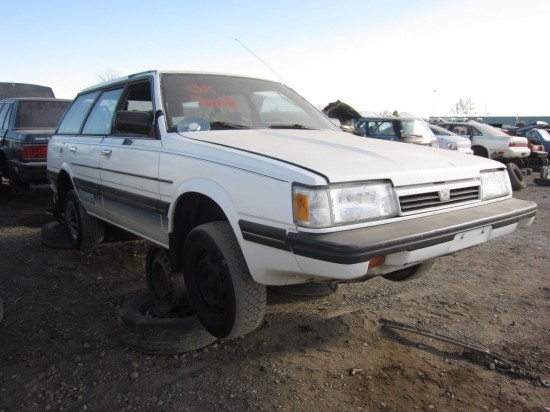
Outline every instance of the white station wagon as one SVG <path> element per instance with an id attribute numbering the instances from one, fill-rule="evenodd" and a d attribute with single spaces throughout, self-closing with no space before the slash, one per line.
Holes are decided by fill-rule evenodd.
<path id="1" fill-rule="evenodd" d="M 380 275 L 392 280 L 408 280 L 426 272 L 435 258 L 491 240 L 533 223 L 537 204 L 513 198 L 506 167 L 496 161 L 450 151 L 357 137 L 341 131 L 324 115 L 285 85 L 270 81 L 226 75 L 149 71 L 110 81 L 81 91 L 66 113 L 48 146 L 48 178 L 56 194 L 56 212 L 68 229 L 75 248 L 87 252 L 102 240 L 105 223 L 117 226 L 152 242 L 166 252 L 148 286 L 156 301 L 169 310 L 187 299 L 205 328 L 216 337 L 236 337 L 252 331 L 262 322 L 266 303 L 266 285 L 285 285 L 312 282 L 330 283 L 361 282 Z"/>

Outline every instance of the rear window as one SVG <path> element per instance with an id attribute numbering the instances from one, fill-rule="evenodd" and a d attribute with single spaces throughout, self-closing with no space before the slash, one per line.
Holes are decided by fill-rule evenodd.
<path id="1" fill-rule="evenodd" d="M 14 127 L 17 129 L 32 128 L 56 128 L 60 120 L 70 103 L 71 102 L 57 101 L 21 101 L 18 106 Z"/>

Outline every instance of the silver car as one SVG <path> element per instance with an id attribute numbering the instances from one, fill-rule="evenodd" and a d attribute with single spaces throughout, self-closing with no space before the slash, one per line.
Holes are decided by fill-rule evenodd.
<path id="1" fill-rule="evenodd" d="M 430 124 L 429 127 L 437 139 L 439 144 L 439 148 L 451 150 L 456 150 L 463 153 L 469 154 L 473 154 L 473 150 L 471 148 L 471 142 L 468 138 L 462 137 L 444 128 L 434 125 Z"/>
<path id="2" fill-rule="evenodd" d="M 469 138 L 472 144 L 472 149 L 475 155 L 498 160 L 520 158 L 527 158 L 531 152 L 526 138 L 518 136 L 509 136 L 501 130 L 486 124 L 474 121 L 441 123 L 440 126 L 457 134 Z"/>

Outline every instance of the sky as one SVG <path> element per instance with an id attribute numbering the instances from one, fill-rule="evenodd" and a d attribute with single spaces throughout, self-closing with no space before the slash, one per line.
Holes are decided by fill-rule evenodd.
<path id="1" fill-rule="evenodd" d="M 426 117 L 449 115 L 459 99 L 472 101 L 477 115 L 550 115 L 550 55 L 550 0 L 348 0 L 208 1 L 164 0 L 148 1 L 0 0 L 2 5 L 3 57 L 0 67 L 0 81 L 38 84 L 51 86 L 57 97 L 73 99 L 80 90 L 100 82 L 106 71 L 120 76 L 153 69 L 204 71 L 246 75 L 284 82 L 317 107 L 322 108 L 330 102 L 340 100 L 363 112 L 407 112 Z"/>

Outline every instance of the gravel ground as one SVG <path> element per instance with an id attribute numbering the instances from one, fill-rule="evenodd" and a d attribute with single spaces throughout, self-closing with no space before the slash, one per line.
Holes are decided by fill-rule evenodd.
<path id="1" fill-rule="evenodd" d="M 550 388 L 543 386 L 550 377 L 550 215 L 550 188 L 536 186 L 529 175 L 527 188 L 515 193 L 515 197 L 537 201 L 539 209 L 534 225 L 483 245 L 439 259 L 426 277 L 410 282 L 393 283 L 380 278 L 361 284 L 341 285 L 335 293 L 322 297 L 296 297 L 269 290 L 266 320 L 259 329 L 242 338 L 216 342 L 200 350 L 176 355 L 148 355 L 128 349 L 121 341 L 116 318 L 122 304 L 145 289 L 144 261 L 149 245 L 144 241 L 106 242 L 86 256 L 72 250 L 52 249 L 41 244 L 40 228 L 49 220 L 50 191 L 44 186 L 11 197 L 4 184 L 0 196 L 0 296 L 4 307 L 0 328 L 0 411 L 151 411 L 288 411 L 301 410 L 354 411 L 368 410 L 550 411 Z M 404 331 L 382 328 L 381 318 L 404 322 L 487 348 L 512 364 L 516 370 L 490 356 L 477 355 L 462 347 Z"/>

